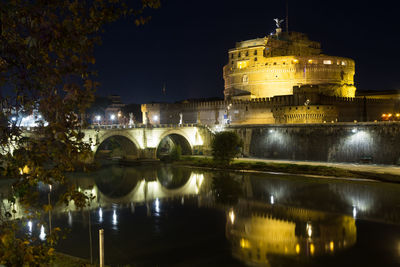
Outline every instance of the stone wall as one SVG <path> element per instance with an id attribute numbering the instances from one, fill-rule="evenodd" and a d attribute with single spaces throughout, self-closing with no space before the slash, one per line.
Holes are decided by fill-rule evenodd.
<path id="1" fill-rule="evenodd" d="M 233 126 L 229 129 L 236 131 L 240 135 L 244 142 L 244 154 L 249 156 L 256 157 L 274 159 L 301 160 L 332 162 L 344 162 L 365 163 L 388 164 L 398 164 L 400 157 L 400 123 L 396 122 L 382 122 L 378 123 L 344 123 L 308 124 L 249 126 Z"/>
<path id="2" fill-rule="evenodd" d="M 400 101 L 395 99 L 353 98 L 329 96 L 318 94 L 319 86 L 304 86 L 300 88 L 294 87 L 295 95 L 278 96 L 271 98 L 260 98 L 249 100 L 213 101 L 178 103 L 174 104 L 162 103 L 142 104 L 143 120 L 145 123 L 147 115 L 149 124 L 178 124 L 180 121 L 180 114 L 182 114 L 182 123 L 199 123 L 205 125 L 220 125 L 227 124 L 227 120 L 233 125 L 285 123 L 289 124 L 296 123 L 350 122 L 380 121 L 383 113 L 400 114 Z"/>

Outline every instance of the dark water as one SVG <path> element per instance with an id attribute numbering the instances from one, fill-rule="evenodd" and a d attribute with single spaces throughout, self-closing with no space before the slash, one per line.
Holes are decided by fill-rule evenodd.
<path id="1" fill-rule="evenodd" d="M 371 182 L 361 182 L 321 179 L 290 175 L 213 172 L 187 168 L 174 168 L 170 166 L 122 167 L 112 165 L 90 174 L 75 174 L 71 181 L 83 191 L 97 196 L 91 203 L 91 210 L 77 211 L 71 203 L 68 207 L 58 206 L 52 215 L 54 226 L 70 229 L 69 237 L 59 243 L 58 250 L 79 257 L 90 258 L 89 239 L 89 218 L 90 214 L 93 242 L 93 259 L 98 262 L 98 230 L 102 228 L 105 233 L 105 259 L 107 264 L 114 266 L 124 265 L 139 266 L 354 266 L 400 266 L 400 185 Z M 31 234 L 39 234 L 40 230 L 34 225 Z"/>

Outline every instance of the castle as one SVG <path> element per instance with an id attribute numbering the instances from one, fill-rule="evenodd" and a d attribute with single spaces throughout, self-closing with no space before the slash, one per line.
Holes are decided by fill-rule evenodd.
<path id="1" fill-rule="evenodd" d="M 228 50 L 228 62 L 223 69 L 224 84 L 224 101 L 185 101 L 173 104 L 165 103 L 142 104 L 143 124 L 168 124 L 199 123 L 207 125 L 242 124 L 281 124 L 304 123 L 325 123 L 390 120 L 400 119 L 400 101 L 396 99 L 398 92 L 391 93 L 389 98 L 384 92 L 358 93 L 354 84 L 355 64 L 354 60 L 348 58 L 324 55 L 321 49 L 320 43 L 309 40 L 305 34 L 294 32 L 285 32 L 277 25 L 276 33 L 267 37 L 238 42 L 235 48 Z"/>

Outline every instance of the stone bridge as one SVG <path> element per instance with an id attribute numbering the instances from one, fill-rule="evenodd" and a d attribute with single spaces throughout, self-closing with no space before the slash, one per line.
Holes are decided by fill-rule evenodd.
<path id="1" fill-rule="evenodd" d="M 173 125 L 156 125 L 148 126 L 142 125 L 138 126 L 120 125 L 106 125 L 92 126 L 84 131 L 85 135 L 85 140 L 89 142 L 91 138 L 93 143 L 92 148 L 95 157 L 102 153 L 108 153 L 116 147 L 118 147 L 119 152 L 115 154 L 117 158 L 122 156 L 125 160 L 142 158 L 149 159 L 154 159 L 163 154 L 168 154 L 174 146 L 179 145 L 182 150 L 182 154 L 186 155 L 197 154 L 209 154 L 212 134 L 208 127 L 193 124 Z"/>

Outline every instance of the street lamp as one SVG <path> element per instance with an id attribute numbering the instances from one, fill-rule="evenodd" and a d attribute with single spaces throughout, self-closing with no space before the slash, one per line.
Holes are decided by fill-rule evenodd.
<path id="1" fill-rule="evenodd" d="M 115 115 L 113 114 L 111 114 L 110 118 L 112 122 L 113 125 L 113 121 L 115 120 Z"/>
<path id="2" fill-rule="evenodd" d="M 100 125 L 101 116 L 100 115 L 96 115 L 95 118 L 96 122 L 97 120 L 98 125 Z"/>

